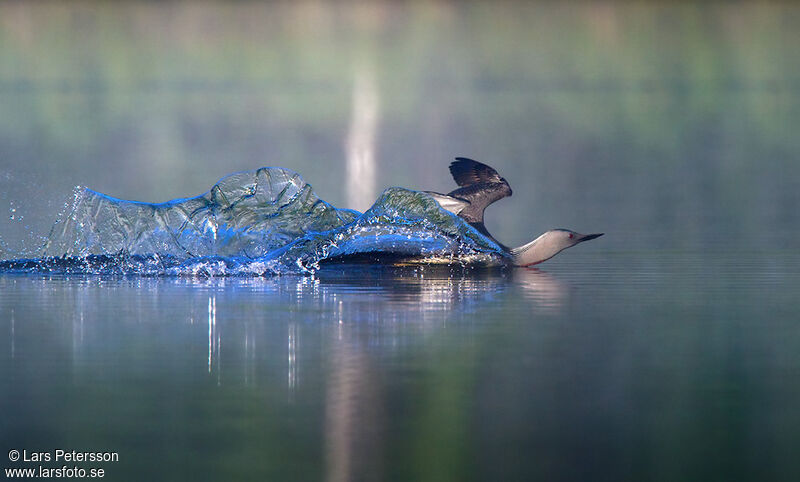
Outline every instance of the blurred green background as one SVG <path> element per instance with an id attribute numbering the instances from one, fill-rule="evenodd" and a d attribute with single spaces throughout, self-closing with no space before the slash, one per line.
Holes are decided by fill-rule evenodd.
<path id="1" fill-rule="evenodd" d="M 447 192 L 454 187 L 446 166 L 457 155 L 473 157 L 496 167 L 514 187 L 514 196 L 489 209 L 487 224 L 499 239 L 514 246 L 551 227 L 617 233 L 615 243 L 703 248 L 716 244 L 721 232 L 732 242 L 798 246 L 785 230 L 798 224 L 800 121 L 800 7 L 792 3 L 695 4 L 688 2 L 591 2 L 570 4 L 513 2 L 285 2 L 13 2 L 0 4 L 0 177 L 3 207 L 27 216 L 23 222 L 3 215 L 0 232 L 9 247 L 22 235 L 47 229 L 75 184 L 126 199 L 158 201 L 201 194 L 226 173 L 269 165 L 288 167 L 302 174 L 321 196 L 338 207 L 365 209 L 383 188 L 394 185 Z M 362 195 L 348 198 L 348 138 L 361 128 L 374 165 Z M 358 96 L 365 90 L 373 111 L 368 127 L 358 127 Z"/>

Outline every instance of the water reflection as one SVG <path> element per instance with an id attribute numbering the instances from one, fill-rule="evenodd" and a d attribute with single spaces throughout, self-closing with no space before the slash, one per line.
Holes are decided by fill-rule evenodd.
<path id="1" fill-rule="evenodd" d="M 770 445 L 787 450 L 800 446 L 792 413 L 800 394 L 785 378 L 797 365 L 798 333 L 789 307 L 795 296 L 797 255 L 787 255 L 766 263 L 685 255 L 681 265 L 668 255 L 592 261 L 587 254 L 545 270 L 401 269 L 365 266 L 327 267 L 312 277 L 235 279 L 0 276 L 0 329 L 12 338 L 0 355 L 3 386 L 0 410 L 15 414 L 1 436 L 41 444 L 54 440 L 107 440 L 132 457 L 159 457 L 152 446 L 198 461 L 198 479 L 223 479 L 221 472 L 247 457 L 245 478 L 468 480 L 473 472 L 488 480 L 543 479 L 556 472 L 586 479 L 589 473 L 609 473 L 615 479 L 645 480 L 664 470 L 671 474 L 717 472 L 729 475 L 757 466 L 759 448 Z M 777 474 L 792 474 L 796 466 L 788 458 L 774 466 Z M 638 460 L 637 468 L 619 464 L 619 460 Z M 712 447 L 713 459 L 697 456 Z M 137 475 L 140 466 L 119 471 Z M 519 450 L 508 452 L 509 439 Z M 575 456 L 589 465 L 575 466 Z"/>
<path id="2" fill-rule="evenodd" d="M 10 329 L 10 354 L 12 359 L 15 358 L 15 320 L 14 311 L 12 308 L 11 312 L 10 321 L 11 328 Z"/>
<path id="3" fill-rule="evenodd" d="M 97 277 L 22 277 L 27 295 L 36 299 L 38 304 L 74 313 L 70 327 L 71 360 L 79 360 L 95 347 L 87 346 L 97 341 L 100 319 L 105 323 L 118 319 L 113 315 L 105 322 L 106 309 L 129 313 L 121 320 L 144 325 L 171 326 L 175 320 L 185 320 L 182 332 L 190 333 L 202 326 L 205 332 L 204 368 L 219 384 L 241 379 L 245 385 L 259 384 L 258 366 L 271 356 L 278 340 L 283 339 L 280 350 L 285 358 L 283 377 L 288 392 L 295 392 L 301 382 L 300 375 L 305 350 L 319 350 L 319 341 L 305 347 L 302 339 L 312 321 L 322 333 L 331 334 L 324 345 L 333 344 L 331 358 L 346 359 L 353 345 L 369 351 L 401 346 L 417 337 L 434 335 L 450 322 L 458 322 L 466 316 L 498 305 L 511 285 L 526 297 L 533 312 L 554 314 L 568 301 L 569 285 L 550 274 L 536 270 L 474 270 L 467 268 L 429 267 L 404 268 L 365 266 L 344 266 L 322 269 L 313 277 L 307 276 L 267 278 L 164 279 Z M 18 310 L 22 309 L 27 317 L 34 307 L 19 307 L 8 311 L 9 355 L 16 357 L 18 340 Z M 105 289 L 117 293 L 135 293 L 130 297 L 115 298 L 113 305 L 104 297 Z M 206 324 L 195 325 L 197 304 L 205 307 Z M 252 301 L 256 296 L 266 307 L 261 309 L 239 306 L 243 300 Z M 240 370 L 229 371 L 233 379 L 223 376 L 223 364 L 242 365 Z M 4 277 L 0 282 L 6 285 L 14 278 Z M 224 356 L 223 345 L 232 352 Z M 169 304 L 175 296 L 177 304 Z M 105 327 L 120 330 L 120 326 Z"/>
<path id="4" fill-rule="evenodd" d="M 383 408 L 385 404 L 382 383 L 369 354 L 363 348 L 353 344 L 349 340 L 336 337 L 330 355 L 325 398 L 325 420 L 323 432 L 325 436 L 325 467 L 326 481 L 335 482 L 362 479 L 380 479 L 385 439 L 385 414 Z"/>
<path id="5" fill-rule="evenodd" d="M 565 304 L 568 293 L 568 289 L 566 284 L 555 277 L 538 269 L 521 269 L 514 272 L 514 279 L 522 289 L 526 297 L 534 302 L 541 310 L 545 310 L 551 313 L 555 313 Z"/>
<path id="6" fill-rule="evenodd" d="M 220 357 L 221 335 L 220 335 L 216 325 L 216 295 L 208 297 L 208 358 L 207 362 L 208 372 L 212 373 L 212 364 L 216 355 L 217 369 L 220 362 Z"/>
<path id="7" fill-rule="evenodd" d="M 303 354 L 302 335 L 308 329 L 299 321 L 311 319 L 295 315 L 293 307 L 299 306 L 316 314 L 313 318 L 323 331 L 330 332 L 331 358 L 326 364 L 334 370 L 343 363 L 351 368 L 344 371 L 351 374 L 353 366 L 343 361 L 350 358 L 355 346 L 368 350 L 377 350 L 400 345 L 407 341 L 409 329 L 416 335 L 433 334 L 442 328 L 453 308 L 479 310 L 481 305 L 495 303 L 513 277 L 510 271 L 474 271 L 462 268 L 408 268 L 345 266 L 337 268 L 325 268 L 312 277 L 305 276 L 272 278 L 241 278 L 146 280 L 147 288 L 138 280 L 136 286 L 150 290 L 195 289 L 213 290 L 205 299 L 207 309 L 205 366 L 208 374 L 214 374 L 218 384 L 226 382 L 221 366 L 229 363 L 242 364 L 241 370 L 233 370 L 228 373 L 241 373 L 244 385 L 259 384 L 258 366 L 274 354 L 276 336 L 285 340 L 280 352 L 284 353 L 285 385 L 291 401 L 301 382 L 300 376 Z M 252 294 L 264 296 L 264 302 L 287 315 L 274 320 L 283 330 L 276 332 L 279 327 L 264 324 L 274 314 L 265 319 L 254 313 L 239 319 L 241 313 L 233 315 L 236 322 L 232 324 L 229 315 L 223 320 L 218 319 L 218 297 L 222 295 L 227 313 L 234 307 L 229 304 L 239 297 Z M 532 272 L 524 276 L 524 290 L 534 294 L 536 303 L 552 308 L 559 306 L 563 291 L 558 282 L 543 273 Z M 233 351 L 234 360 L 223 357 L 223 344 Z M 184 317 L 192 326 L 194 315 Z M 142 321 L 153 321 L 148 314 Z M 361 354 L 361 359 L 366 360 L 367 354 Z M 239 380 L 238 376 L 228 382 Z"/>
<path id="8" fill-rule="evenodd" d="M 298 382 L 298 373 L 297 356 L 299 341 L 299 335 L 297 323 L 291 322 L 288 327 L 287 346 L 288 357 L 287 382 L 289 395 L 293 395 L 295 393 L 295 389 Z"/>

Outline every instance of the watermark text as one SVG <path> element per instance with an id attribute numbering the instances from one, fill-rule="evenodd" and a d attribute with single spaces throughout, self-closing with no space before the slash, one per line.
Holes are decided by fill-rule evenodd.
<path id="1" fill-rule="evenodd" d="M 38 451 L 11 449 L 8 453 L 8 461 L 15 463 L 21 463 L 26 466 L 4 467 L 5 478 L 103 478 L 106 474 L 106 468 L 96 466 L 87 467 L 73 463 L 98 463 L 107 464 L 119 461 L 119 453 L 111 451 L 84 451 L 60 449 L 45 451 Z"/>

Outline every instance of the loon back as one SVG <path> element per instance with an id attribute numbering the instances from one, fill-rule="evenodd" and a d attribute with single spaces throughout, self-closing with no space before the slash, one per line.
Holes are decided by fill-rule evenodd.
<path id="1" fill-rule="evenodd" d="M 484 223 L 484 210 L 491 204 L 498 200 L 512 195 L 512 191 L 506 180 L 489 166 L 473 160 L 459 157 L 450 166 L 450 171 L 459 188 L 446 195 L 427 191 L 440 205 L 444 209 L 461 217 L 481 233 L 493 241 L 510 255 L 511 263 L 516 266 L 530 266 L 546 261 L 565 249 L 603 235 L 599 233 L 587 235 L 564 229 L 556 229 L 548 231 L 529 243 L 512 249 L 497 241 L 487 230 Z"/>
<path id="2" fill-rule="evenodd" d="M 498 174 L 496 170 L 485 164 L 467 158 L 459 157 L 448 167 L 459 188 L 450 192 L 446 195 L 427 191 L 443 208 L 461 217 L 484 235 L 497 242 L 486 229 L 484 223 L 484 210 L 491 204 L 499 200 L 512 195 L 512 191 L 507 181 Z M 498 242 L 499 246 L 504 246 Z"/>

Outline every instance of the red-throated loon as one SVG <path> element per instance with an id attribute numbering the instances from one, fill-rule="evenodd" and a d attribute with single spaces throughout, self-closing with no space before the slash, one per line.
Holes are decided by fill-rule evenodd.
<path id="1" fill-rule="evenodd" d="M 597 238 L 605 233 L 588 234 L 587 235 L 564 229 L 555 229 L 547 231 L 529 243 L 516 248 L 509 248 L 493 238 L 484 225 L 484 212 L 486 207 L 498 200 L 512 195 L 512 191 L 507 181 L 488 165 L 466 158 L 458 157 L 449 167 L 452 176 L 460 187 L 446 195 L 427 191 L 440 205 L 444 209 L 461 217 L 481 233 L 494 241 L 511 256 L 512 264 L 516 266 L 530 266 L 546 261 L 565 249 L 585 241 Z"/>

